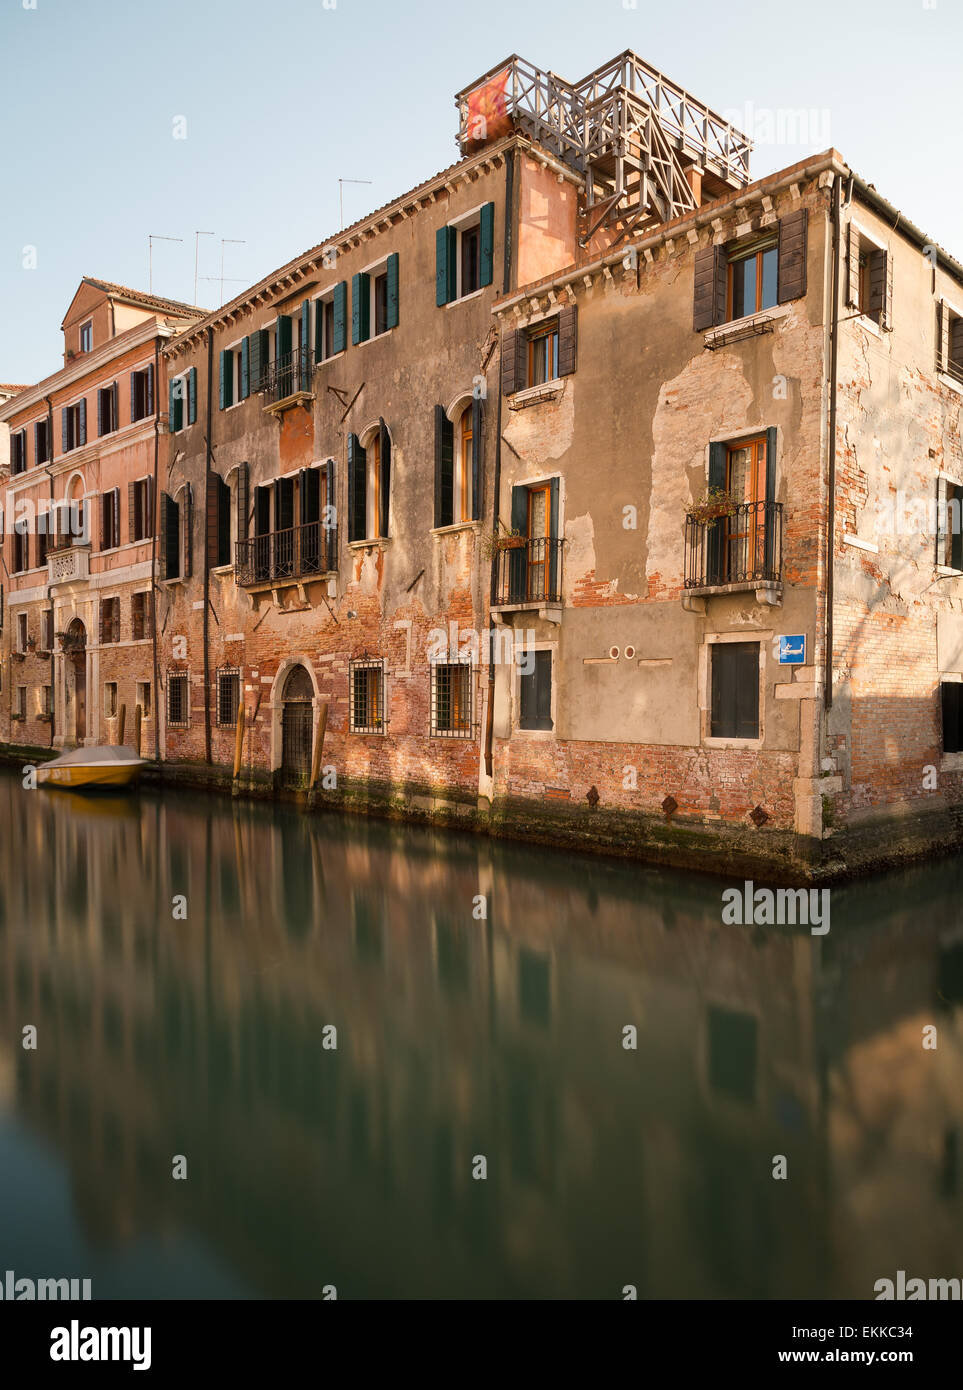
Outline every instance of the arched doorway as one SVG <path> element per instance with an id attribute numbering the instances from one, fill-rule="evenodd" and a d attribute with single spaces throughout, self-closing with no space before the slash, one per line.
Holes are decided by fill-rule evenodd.
<path id="1" fill-rule="evenodd" d="M 87 736 L 86 632 L 83 622 L 75 617 L 68 626 L 64 634 L 63 646 L 65 661 L 65 687 L 67 696 L 64 726 L 65 740 L 72 740 L 79 746 Z"/>
<path id="2" fill-rule="evenodd" d="M 294 787 L 305 786 L 310 776 L 312 741 L 313 686 L 310 675 L 303 665 L 296 665 L 288 672 L 282 691 L 282 737 L 281 780 L 284 785 Z"/>

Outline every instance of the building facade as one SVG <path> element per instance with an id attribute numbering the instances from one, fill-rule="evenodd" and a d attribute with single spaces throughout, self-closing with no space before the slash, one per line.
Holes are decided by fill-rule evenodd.
<path id="1" fill-rule="evenodd" d="M 124 558 L 156 598 L 156 751 L 170 775 L 251 789 L 304 788 L 330 808 L 367 808 L 686 863 L 794 877 L 833 872 L 957 842 L 963 766 L 963 451 L 963 267 L 883 200 L 833 149 L 753 183 L 746 138 L 630 53 L 571 85 L 514 57 L 459 92 L 459 162 L 273 273 L 222 308 L 158 331 L 155 408 L 163 458 L 152 503 L 153 571 L 146 550 Z M 61 740 L 78 733 L 67 676 L 53 714 Z M 0 413 L 21 429 L 46 383 Z M 99 714 L 86 737 L 110 738 L 109 716 Z M 3 736 L 27 742 L 37 730 L 23 720 Z"/>
<path id="2" fill-rule="evenodd" d="M 13 744 L 60 748 L 133 739 L 137 706 L 142 715 L 141 745 L 146 754 L 156 747 L 152 578 L 154 556 L 153 493 L 161 448 L 162 344 L 196 314 L 187 306 L 85 276 L 63 318 L 64 366 L 36 386 L 23 389 L 0 409 L 9 430 L 10 458 L 4 501 L 5 618 L 3 632 L 3 694 L 0 698 L 0 737 Z"/>

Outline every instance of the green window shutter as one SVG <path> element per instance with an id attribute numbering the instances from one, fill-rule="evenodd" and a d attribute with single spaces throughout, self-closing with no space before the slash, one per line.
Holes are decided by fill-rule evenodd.
<path id="1" fill-rule="evenodd" d="M 495 206 L 494 202 L 488 202 L 481 208 L 480 223 L 480 285 L 484 287 L 493 283 L 494 233 L 494 218 Z"/>
<path id="2" fill-rule="evenodd" d="M 292 352 L 292 321 L 290 315 L 279 315 L 277 319 L 276 334 L 276 361 L 278 362 Z"/>
<path id="3" fill-rule="evenodd" d="M 706 550 L 707 582 L 711 584 L 722 582 L 723 570 L 723 520 L 717 518 L 707 523 Z M 727 457 L 727 448 L 724 442 L 710 443 L 709 458 L 708 485 L 710 489 L 724 489 L 726 485 Z"/>
<path id="4" fill-rule="evenodd" d="M 378 520 L 380 537 L 389 537 L 391 448 L 391 441 L 384 420 L 379 419 L 379 444 L 380 466 L 379 507 L 380 515 Z"/>
<path id="5" fill-rule="evenodd" d="M 439 404 L 434 407 L 435 431 L 434 506 L 434 527 L 450 526 L 453 521 L 453 450 L 454 446 L 453 425 L 448 419 L 443 406 Z"/>
<path id="6" fill-rule="evenodd" d="M 308 298 L 302 302 L 300 314 L 300 332 L 299 336 L 300 356 L 300 390 L 306 392 L 310 390 L 311 373 L 312 365 L 310 357 L 310 322 L 311 302 Z"/>
<path id="7" fill-rule="evenodd" d="M 233 375 L 232 371 L 233 355 L 229 350 L 225 349 L 220 351 L 219 362 L 219 403 L 221 411 L 229 408 L 233 403 Z"/>
<path id="8" fill-rule="evenodd" d="M 171 383 L 171 408 L 169 420 L 169 428 L 172 433 L 180 431 L 184 424 L 184 412 L 183 408 L 184 402 L 185 381 L 184 377 L 178 377 Z"/>
<path id="9" fill-rule="evenodd" d="M 436 306 L 441 307 L 449 302 L 449 235 L 450 227 L 444 226 L 436 230 Z"/>
<path id="10" fill-rule="evenodd" d="M 236 489 L 236 526 L 237 538 L 239 542 L 247 539 L 248 531 L 249 485 L 249 471 L 247 461 L 238 465 Z"/>
<path id="11" fill-rule="evenodd" d="M 473 520 L 479 520 L 481 516 L 482 490 L 484 412 L 482 399 L 478 396 L 473 396 L 471 409 L 472 413 L 471 483 L 472 493 L 471 515 Z"/>
<path id="12" fill-rule="evenodd" d="M 188 393 L 188 424 L 192 424 L 196 423 L 197 413 L 197 368 L 192 366 L 189 370 L 187 379 Z"/>
<path id="13" fill-rule="evenodd" d="M 559 538 L 559 498 L 560 482 L 559 477 L 550 479 L 550 502 L 549 533 L 550 541 L 555 543 Z M 549 544 L 549 570 L 550 596 L 556 596 L 559 592 L 559 546 L 553 543 Z"/>
<path id="14" fill-rule="evenodd" d="M 399 253 L 391 253 L 387 259 L 387 305 L 386 326 L 388 330 L 398 326 L 399 320 Z"/>
<path id="15" fill-rule="evenodd" d="M 314 345 L 314 359 L 316 363 L 323 361 L 323 333 L 324 311 L 324 301 L 320 299 L 314 300 L 315 322 Z"/>
<path id="16" fill-rule="evenodd" d="M 366 539 L 367 522 L 366 517 L 366 453 L 355 434 L 350 434 L 348 440 L 348 540 L 353 541 Z"/>
<path id="17" fill-rule="evenodd" d="M 365 273 L 359 272 L 354 275 L 352 281 L 352 341 L 355 345 L 368 340 L 370 332 L 370 305 L 369 276 Z"/>
<path id="18" fill-rule="evenodd" d="M 947 486 L 946 481 L 943 477 L 938 475 L 936 481 L 936 550 L 935 561 L 937 565 L 946 565 L 946 516 Z"/>
<path id="19" fill-rule="evenodd" d="M 337 284 L 334 291 L 334 308 L 333 355 L 345 351 L 347 344 L 347 281 L 342 281 Z"/>
<path id="20" fill-rule="evenodd" d="M 512 601 L 526 598 L 526 574 L 528 553 L 526 548 L 513 548 L 507 552 L 508 558 L 510 597 Z M 523 536 L 527 536 L 528 524 L 529 491 L 527 487 L 513 485 L 511 495 L 510 528 Z"/>
<path id="21" fill-rule="evenodd" d="M 333 457 L 327 462 L 327 483 L 326 502 L 322 520 L 326 539 L 327 565 L 328 570 L 337 570 L 337 518 L 336 465 Z"/>
<path id="22" fill-rule="evenodd" d="M 87 441 L 87 423 L 86 419 L 87 411 L 87 405 L 86 398 L 82 398 L 79 403 L 79 443 L 82 447 Z"/>
<path id="23" fill-rule="evenodd" d="M 247 399 L 250 394 L 250 338 L 244 337 L 241 342 L 239 350 L 240 356 L 240 399 Z"/>
<path id="24" fill-rule="evenodd" d="M 64 453 L 68 452 L 69 446 L 69 437 L 68 408 L 64 407 L 61 411 L 62 437 L 62 445 L 61 452 Z"/>
<path id="25" fill-rule="evenodd" d="M 763 518 L 764 532 L 764 557 L 767 575 L 774 573 L 776 555 L 775 551 L 777 526 L 774 506 L 769 505 L 775 502 L 776 478 L 777 433 L 776 427 L 769 427 L 766 431 L 766 486 L 765 499 L 766 505 Z"/>

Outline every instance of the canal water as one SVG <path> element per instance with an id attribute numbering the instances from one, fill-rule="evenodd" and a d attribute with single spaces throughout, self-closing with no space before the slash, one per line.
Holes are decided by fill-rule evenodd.
<path id="1" fill-rule="evenodd" d="M 878 1278 L 963 1276 L 963 866 L 954 860 L 832 890 L 830 932 L 723 923 L 721 881 L 477 838 L 171 792 L 92 800 L 65 792 L 24 789 L 18 776 L 0 776 L 0 1275 L 91 1278 L 93 1297 L 273 1297 L 406 1298 L 621 1298 L 629 1285 L 643 1298 L 871 1297 Z"/>

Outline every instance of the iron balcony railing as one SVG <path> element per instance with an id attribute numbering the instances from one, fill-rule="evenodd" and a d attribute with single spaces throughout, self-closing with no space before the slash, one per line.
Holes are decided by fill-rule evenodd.
<path id="1" fill-rule="evenodd" d="M 494 606 L 506 606 L 518 603 L 560 602 L 562 591 L 562 539 L 544 537 L 524 539 L 521 545 L 498 549 L 496 553 Z"/>
<path id="2" fill-rule="evenodd" d="M 714 587 L 753 582 L 782 582 L 782 504 L 766 501 L 738 504 L 733 515 L 704 520 L 691 515 L 686 517 L 684 579 L 685 589 Z"/>
<path id="3" fill-rule="evenodd" d="M 286 580 L 296 580 L 331 572 L 337 569 L 337 528 L 324 526 L 319 520 L 298 526 L 253 537 L 236 542 L 235 579 L 242 586 Z"/>
<path id="4" fill-rule="evenodd" d="M 311 379 L 314 363 L 312 350 L 303 350 L 299 347 L 275 360 L 262 366 L 258 380 L 251 383 L 252 390 L 267 394 L 275 400 L 282 400 L 300 391 L 309 392 L 311 388 Z"/>

